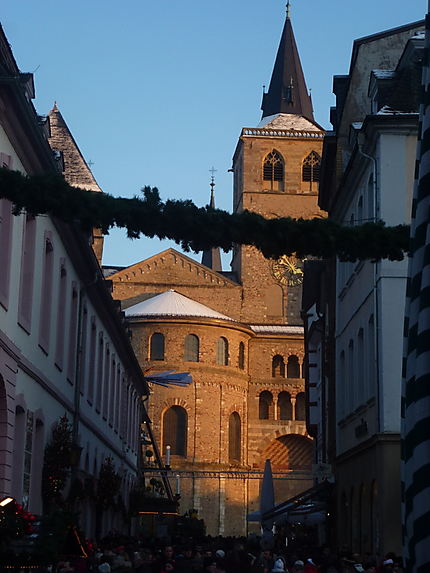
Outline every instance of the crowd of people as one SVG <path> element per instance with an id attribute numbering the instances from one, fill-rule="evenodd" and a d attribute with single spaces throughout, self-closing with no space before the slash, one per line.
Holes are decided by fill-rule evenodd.
<path id="1" fill-rule="evenodd" d="M 67 558 L 57 564 L 53 573 L 403 573 L 401 558 L 391 553 L 379 560 L 369 556 L 363 558 L 356 554 L 352 555 L 343 552 L 339 554 L 333 553 L 327 546 L 318 550 L 305 547 L 292 549 L 275 547 L 271 549 L 261 547 L 258 539 L 219 538 L 207 538 L 199 544 L 191 540 L 175 545 L 168 543 L 159 546 L 155 540 L 110 537 L 94 547 L 87 557 Z"/>

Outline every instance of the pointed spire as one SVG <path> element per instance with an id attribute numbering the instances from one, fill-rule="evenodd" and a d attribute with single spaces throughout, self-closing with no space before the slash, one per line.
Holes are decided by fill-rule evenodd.
<path id="1" fill-rule="evenodd" d="M 214 179 L 214 175 L 211 176 L 211 181 L 210 185 L 211 189 L 210 200 L 210 207 L 214 209 L 215 207 L 214 190 L 215 184 Z"/>
<path id="2" fill-rule="evenodd" d="M 63 157 L 64 173 L 65 180 L 71 185 L 97 192 L 102 192 L 94 177 L 88 164 L 85 160 L 68 127 L 58 107 L 57 102 L 54 102 L 54 106 L 48 115 L 49 119 L 50 129 L 49 144 L 53 150 L 61 152 Z M 100 265 L 102 261 L 103 247 L 103 235 L 100 229 L 93 229 L 92 237 L 93 241 L 92 246 Z"/>
<path id="3" fill-rule="evenodd" d="M 48 114 L 50 125 L 50 133 L 49 142 L 52 149 L 63 152 L 64 168 L 65 168 L 64 175 L 67 182 L 72 185 L 78 186 L 95 191 L 101 191 L 88 164 L 85 160 L 68 127 L 59 109 L 56 100 L 52 109 Z"/>
<path id="4" fill-rule="evenodd" d="M 222 271 L 221 258 L 219 246 L 208 250 L 203 251 L 202 258 L 202 264 L 218 272 Z M 214 186 L 215 188 L 214 174 L 216 171 L 213 166 L 209 171 L 211 172 L 210 195 L 210 202 L 209 204 L 210 208 L 215 209 Z"/>
<path id="5" fill-rule="evenodd" d="M 314 121 L 312 105 L 308 92 L 294 35 L 291 22 L 290 2 L 288 1 L 286 7 L 286 19 L 272 74 L 271 80 L 268 92 L 263 94 L 262 109 L 263 111 L 262 118 L 282 113 L 293 114 L 303 116 L 309 120 Z"/>

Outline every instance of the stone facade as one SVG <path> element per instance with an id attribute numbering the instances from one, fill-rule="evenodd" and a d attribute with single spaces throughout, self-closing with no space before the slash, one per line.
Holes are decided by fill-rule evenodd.
<path id="1" fill-rule="evenodd" d="M 187 422 L 185 455 L 171 455 L 172 471 L 180 476 L 181 513 L 195 507 L 204 519 L 210 534 L 237 535 L 258 530 L 255 524 L 246 523 L 246 515 L 258 509 L 260 481 L 266 458 L 271 459 L 275 480 L 276 503 L 283 501 L 311 486 L 312 443 L 305 429 L 303 365 L 303 330 L 300 317 L 301 286 L 290 286 L 274 277 L 272 261 L 265 259 L 254 247 L 242 246 L 237 249 L 233 262 L 236 273 L 218 273 L 174 250 L 170 249 L 111 275 L 114 297 L 121 300 L 124 309 L 155 295 L 171 289 L 227 316 L 233 320 L 217 320 L 192 317 L 160 316 L 131 319 L 132 343 L 143 369 L 189 371 L 193 379 L 192 386 L 168 388 L 154 386 L 148 407 L 156 438 L 163 450 L 167 444 L 162 433 L 165 413 L 174 406 L 185 409 Z M 244 191 L 242 201 L 243 208 L 253 209 L 266 216 L 312 217 L 319 213 L 316 191 L 304 193 L 302 185 L 285 191 L 265 192 L 262 177 L 262 164 L 265 156 L 274 146 L 274 138 L 259 134 L 254 141 L 245 141 L 250 151 L 249 171 L 243 170 Z M 276 138 L 276 149 L 285 154 L 293 182 L 299 179 L 304 158 L 312 151 L 320 154 L 322 139 L 313 133 L 304 133 L 302 139 L 290 133 Z M 240 460 L 233 460 L 229 456 L 229 421 L 235 412 L 240 418 Z M 185 336 L 193 334 L 199 338 L 198 362 L 184 361 Z M 164 360 L 150 360 L 150 341 L 154 332 L 164 335 Z M 217 341 L 221 336 L 228 341 L 228 365 L 217 365 Z M 240 342 L 244 349 L 241 365 L 239 355 Z M 258 179 L 258 172 L 261 180 L 248 186 L 247 181 Z M 292 155 L 293 143 L 299 148 Z M 235 261 L 242 261 L 235 269 Z"/>
<path id="2" fill-rule="evenodd" d="M 156 438 L 165 452 L 167 438 L 172 441 L 172 487 L 177 473 L 181 491 L 180 512 L 195 508 L 204 519 L 210 534 L 237 535 L 259 530 L 259 526 L 246 522 L 247 514 L 259 509 L 259 490 L 266 458 L 270 458 L 275 480 L 275 502 L 279 503 L 312 486 L 312 442 L 306 431 L 303 368 L 304 352 L 302 320 L 300 316 L 302 261 L 270 261 L 252 246 L 237 246 L 233 252 L 232 272 L 217 272 L 171 249 L 110 275 L 114 297 L 121 300 L 123 309 L 129 309 L 133 345 L 143 369 L 190 371 L 193 381 L 190 386 L 165 388 L 153 385 L 148 407 Z M 252 211 L 268 218 L 279 217 L 310 218 L 323 215 L 317 204 L 319 171 L 310 176 L 311 168 L 305 173 L 310 158 L 316 158 L 318 170 L 324 132 L 307 114 L 296 113 L 300 106 L 292 113 L 280 112 L 263 120 L 258 128 L 243 128 L 233 159 L 234 184 L 233 197 L 233 212 Z M 145 300 L 170 289 L 208 308 L 223 314 L 225 318 L 217 319 L 159 311 L 156 316 L 143 314 L 133 318 L 131 310 Z M 198 338 L 198 351 L 192 362 L 184 359 L 185 339 L 190 335 Z M 151 360 L 151 346 L 157 337 L 165 342 L 157 360 Z M 283 35 L 292 37 L 291 23 L 287 17 Z M 228 358 L 220 352 L 220 340 L 228 344 Z M 298 54 L 286 54 L 294 66 L 298 63 Z M 307 99 L 305 85 L 297 86 L 297 92 Z M 292 73 L 299 82 L 303 73 Z M 291 82 L 291 74 L 279 83 Z M 182 441 L 180 447 L 176 444 L 179 435 Z M 280 71 L 275 65 L 274 76 Z M 178 432 L 172 433 L 172 423 Z"/>

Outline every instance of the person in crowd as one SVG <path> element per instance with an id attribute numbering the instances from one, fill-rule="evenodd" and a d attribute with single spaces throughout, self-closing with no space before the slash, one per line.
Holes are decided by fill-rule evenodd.
<path id="1" fill-rule="evenodd" d="M 318 569 L 316 564 L 315 563 L 312 558 L 307 558 L 306 562 L 304 566 L 304 573 L 318 573 Z"/>
<path id="2" fill-rule="evenodd" d="M 275 560 L 273 568 L 272 567 L 271 573 L 287 573 L 286 570 L 284 560 L 280 558 L 279 558 Z"/>
<path id="3" fill-rule="evenodd" d="M 180 553 L 176 555 L 176 569 L 178 573 L 192 573 L 198 569 L 195 564 L 194 555 L 193 549 L 191 545 L 186 545 Z"/>
<path id="4" fill-rule="evenodd" d="M 274 565 L 274 560 L 272 552 L 270 549 L 265 549 L 262 553 L 260 558 L 263 569 L 263 573 L 270 573 Z"/>
<path id="5" fill-rule="evenodd" d="M 171 573 L 177 570 L 175 568 L 176 563 L 175 560 L 174 549 L 172 545 L 166 545 L 163 549 L 162 553 L 159 557 L 154 564 L 154 573 Z"/>
<path id="6" fill-rule="evenodd" d="M 292 572 L 293 573 L 303 573 L 304 571 L 304 567 L 305 565 L 303 560 L 299 559 L 297 561 L 296 559 L 293 565 Z"/>
<path id="7" fill-rule="evenodd" d="M 226 564 L 225 560 L 222 558 L 217 558 L 216 563 L 215 573 L 227 573 Z"/>
<path id="8" fill-rule="evenodd" d="M 215 573 L 217 565 L 216 560 L 216 558 L 208 555 L 206 555 L 203 560 L 203 569 L 204 573 Z"/>

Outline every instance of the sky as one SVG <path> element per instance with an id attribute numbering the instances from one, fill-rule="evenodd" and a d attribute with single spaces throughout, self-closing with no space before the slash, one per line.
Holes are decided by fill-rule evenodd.
<path id="1" fill-rule="evenodd" d="M 0 6 L 0 20 L 21 72 L 33 72 L 36 88 L 35 108 L 40 115 L 48 114 L 55 101 L 102 190 L 116 196 L 133 197 L 146 185 L 157 187 L 163 200 L 171 198 L 190 199 L 200 207 L 209 203 L 211 168 L 215 169 L 215 199 L 217 207 L 231 211 L 232 175 L 229 171 L 241 128 L 257 126 L 261 118 L 262 85 L 268 86 L 285 18 L 285 0 L 121 0 L 3 0 Z M 347 74 L 354 39 L 423 19 L 427 8 L 427 0 L 291 0 L 291 14 L 293 27 L 308 87 L 312 92 L 315 120 L 329 130 L 329 108 L 335 103 L 332 88 L 332 75 Z M 180 250 L 173 242 L 143 237 L 138 240 L 127 239 L 125 231 L 113 229 L 105 240 L 103 264 L 125 266 L 138 262 L 171 246 Z M 224 269 L 229 270 L 230 255 L 223 256 Z M 194 258 L 201 261 L 201 254 L 188 253 Z"/>

